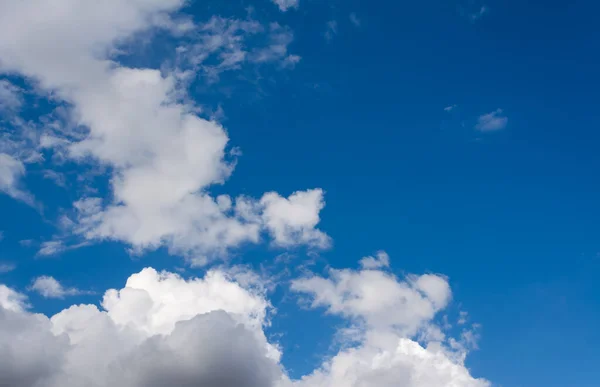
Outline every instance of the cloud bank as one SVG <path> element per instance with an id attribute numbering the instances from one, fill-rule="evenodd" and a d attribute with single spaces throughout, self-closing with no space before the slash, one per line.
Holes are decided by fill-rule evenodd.
<path id="1" fill-rule="evenodd" d="M 106 290 L 99 309 L 94 305 L 74 305 L 49 318 L 28 312 L 27 297 L 5 286 L 0 286 L 0 345 L 4 350 L 0 354 L 0 385 L 19 387 L 120 386 L 124 387 L 159 386 L 337 387 L 341 386 L 368 387 L 394 386 L 419 387 L 433 386 L 476 387 L 490 386 L 487 381 L 473 378 L 464 365 L 465 346 L 450 345 L 456 341 L 446 338 L 434 322 L 434 316 L 448 305 L 451 294 L 446 278 L 434 275 L 410 276 L 402 280 L 384 271 L 368 269 L 354 270 L 333 270 L 326 276 L 310 276 L 293 281 L 292 290 L 310 297 L 313 307 L 324 307 L 328 313 L 342 315 L 355 329 L 342 349 L 312 373 L 298 380 L 291 380 L 280 362 L 282 351 L 276 343 L 269 342 L 265 333 L 274 311 L 263 287 L 235 280 L 241 273 L 234 275 L 222 270 L 211 270 L 202 278 L 184 279 L 175 274 L 147 268 L 129 278 L 123 288 Z M 420 333 L 438 331 L 419 343 L 415 339 Z"/>

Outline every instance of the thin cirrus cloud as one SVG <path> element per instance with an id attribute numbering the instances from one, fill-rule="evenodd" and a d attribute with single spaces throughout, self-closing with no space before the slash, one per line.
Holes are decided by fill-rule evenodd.
<path id="1" fill-rule="evenodd" d="M 507 127 L 508 119 L 501 108 L 489 113 L 481 115 L 478 119 L 475 127 L 478 131 L 485 132 L 491 132 L 501 130 Z"/>
<path id="2" fill-rule="evenodd" d="M 9 262 L 4 262 L 0 261 L 0 274 L 8 273 L 16 269 L 16 264 Z"/>
<path id="3" fill-rule="evenodd" d="M 338 33 L 338 22 L 335 20 L 331 20 L 326 23 L 326 30 L 324 34 L 326 41 L 331 42 L 333 39 Z"/>
<path id="4" fill-rule="evenodd" d="M 352 12 L 351 14 L 350 12 L 349 18 L 350 22 L 356 27 L 360 27 L 361 23 L 361 21 L 357 15 L 356 13 Z"/>

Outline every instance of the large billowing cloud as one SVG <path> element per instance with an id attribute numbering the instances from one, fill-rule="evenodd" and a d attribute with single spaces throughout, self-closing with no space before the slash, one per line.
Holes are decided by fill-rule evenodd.
<path id="1" fill-rule="evenodd" d="M 268 323 L 267 316 L 269 305 L 261 292 L 244 289 L 222 272 L 209 272 L 204 278 L 186 281 L 174 274 L 157 272 L 152 269 L 146 269 L 130 277 L 124 289 L 107 291 L 102 302 L 103 311 L 92 305 L 74 305 L 50 318 L 26 312 L 23 296 L 5 287 L 0 287 L 0 359 L 0 385 L 15 387 L 38 386 L 58 387 L 81 386 L 210 386 L 272 386 L 284 376 L 278 363 L 280 350 L 267 342 L 262 329 Z"/>
<path id="2" fill-rule="evenodd" d="M 108 290 L 101 301 L 102 310 L 93 305 L 74 305 L 50 318 L 30 313 L 24 296 L 4 286 L 0 287 L 0 385 L 19 387 L 119 386 L 124 387 L 160 386 L 337 387 L 424 387 L 428 386 L 477 387 L 490 386 L 486 381 L 473 378 L 463 364 L 466 346 L 450 345 L 456 341 L 446 338 L 433 321 L 435 314 L 447 305 L 451 294 L 446 279 L 434 275 L 412 276 L 402 280 L 379 270 L 335 270 L 326 277 L 303 278 L 293 282 L 293 290 L 304 293 L 329 312 L 345 316 L 351 327 L 341 332 L 342 349 L 311 374 L 299 380 L 290 380 L 280 362 L 281 348 L 267 340 L 264 330 L 270 323 L 271 307 L 263 287 L 252 272 L 209 271 L 203 278 L 185 280 L 175 274 L 148 268 L 130 277 L 124 288 Z M 429 333 L 424 340 L 415 341 L 424 332 Z"/>
<path id="3" fill-rule="evenodd" d="M 207 257 L 226 254 L 228 248 L 247 242 L 259 243 L 262 233 L 274 235 L 276 245 L 289 247 L 303 244 L 312 247 L 327 247 L 328 236 L 315 228 L 323 205 L 322 190 L 299 192 L 286 199 L 276 194 L 267 194 L 263 199 L 214 197 L 207 192 L 212 185 L 223 183 L 233 171 L 234 161 L 227 156 L 228 136 L 222 125 L 197 116 L 198 106 L 187 97 L 185 86 L 191 71 L 205 70 L 213 77 L 221 71 L 237 68 L 246 60 L 258 63 L 281 61 L 283 66 L 299 58 L 287 55 L 287 46 L 292 40 L 291 32 L 276 24 L 266 28 L 254 21 L 241 21 L 213 18 L 205 24 L 196 24 L 188 18 L 176 18 L 171 15 L 185 5 L 184 0 L 112 0 L 96 2 L 77 0 L 61 0 L 50 3 L 39 0 L 14 1 L 0 0 L 0 72 L 20 74 L 36 82 L 37 89 L 52 93 L 52 97 L 68 104 L 70 113 L 60 125 L 39 136 L 38 146 L 79 162 L 92 160 L 112 170 L 111 186 L 113 194 L 108 197 L 83 197 L 74 204 L 76 211 L 74 232 L 89 239 L 111 239 L 126 242 L 137 252 L 165 245 L 173 252 L 187 256 L 195 263 L 206 262 Z M 189 33 L 195 43 L 178 50 L 188 67 L 165 70 L 125 67 L 112 59 L 121 46 L 143 32 L 167 30 L 177 34 Z M 1 189 L 15 197 L 25 198 L 24 194 L 14 188 L 18 177 L 24 173 L 24 167 L 20 161 L 4 156 Z M 243 34 L 255 34 L 261 31 L 269 34 L 268 44 L 251 52 L 243 51 Z M 202 66 L 203 61 L 213 54 L 221 63 Z M 279 211 L 294 210 L 294 217 Z"/>

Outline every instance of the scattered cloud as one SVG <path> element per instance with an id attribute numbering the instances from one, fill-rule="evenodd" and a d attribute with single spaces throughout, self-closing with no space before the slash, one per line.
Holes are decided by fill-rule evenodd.
<path id="1" fill-rule="evenodd" d="M 468 312 L 464 311 L 460 311 L 459 313 L 459 317 L 457 323 L 458 325 L 462 325 L 466 324 L 468 317 Z"/>
<path id="2" fill-rule="evenodd" d="M 490 387 L 488 382 L 471 376 L 464 364 L 464 356 L 476 334 L 467 332 L 456 339 L 446 337 L 434 323 L 434 315 L 446 306 L 451 294 L 446 279 L 435 275 L 411 276 L 401 280 L 389 274 L 370 270 L 361 271 L 339 270 L 330 272 L 330 277 L 301 278 L 294 282 L 294 290 L 314 297 L 314 305 L 326 307 L 329 312 L 348 318 L 353 328 L 344 330 L 342 340 L 357 340 L 353 346 L 345 345 L 313 372 L 297 380 L 290 380 L 280 362 L 282 353 L 277 344 L 269 342 L 264 332 L 274 311 L 266 296 L 265 286 L 256 286 L 257 275 L 239 269 L 233 273 L 212 268 L 201 278 L 184 279 L 176 274 L 147 268 L 129 277 L 124 288 L 107 290 L 98 309 L 95 305 L 74 305 L 49 318 L 28 312 L 27 297 L 0 284 L 0 323 L 6 334 L 0 336 L 0 384 L 15 386 L 35 385 L 70 387 L 85 385 L 134 387 L 172 385 L 216 385 L 227 387 L 331 387 L 339 386 L 390 387 L 400 384 L 409 387 L 445 386 L 468 387 Z M 410 332 L 427 329 L 429 341 L 421 344 L 412 338 Z"/>
<path id="3" fill-rule="evenodd" d="M 12 271 L 16 269 L 16 265 L 14 263 L 2 262 L 0 260 L 0 274 L 7 273 Z"/>
<path id="4" fill-rule="evenodd" d="M 388 254 L 384 251 L 378 251 L 375 257 L 371 256 L 365 257 L 361 259 L 359 263 L 363 269 L 377 269 L 389 267 L 389 258 Z"/>
<path id="5" fill-rule="evenodd" d="M 244 243 L 259 243 L 263 234 L 277 235 L 277 246 L 292 246 L 297 242 L 325 246 L 328 236 L 272 212 L 267 199 L 211 197 L 208 187 L 225 182 L 233 172 L 236 162 L 235 157 L 228 152 L 229 138 L 225 129 L 218 123 L 198 116 L 198 107 L 187 95 L 186 80 L 199 72 L 215 80 L 222 72 L 240 68 L 243 63 L 279 63 L 281 67 L 293 67 L 301 58 L 287 51 L 293 35 L 289 29 L 274 23 L 266 28 L 251 18 L 242 20 L 213 17 L 203 24 L 169 16 L 186 4 L 183 0 L 132 2 L 119 0 L 76 7 L 68 0 L 60 0 L 60 12 L 50 12 L 31 0 L 8 7 L 0 7 L 0 71 L 15 73 L 34 80 L 40 92 L 52 92 L 53 98 L 68 105 L 55 127 L 62 129 L 41 135 L 35 145 L 66 160 L 113 172 L 109 182 L 110 191 L 105 198 L 84 195 L 73 203 L 71 232 L 87 240 L 116 240 L 129 244 L 135 253 L 166 246 L 171 253 L 183 255 L 197 262 L 227 255 L 228 250 Z M 111 60 L 110 53 L 118 52 L 122 44 L 145 32 L 161 29 L 185 37 L 175 64 L 161 69 L 123 66 Z M 21 200 L 34 200 L 24 191 L 16 188 L 19 178 L 25 174 L 24 164 L 6 153 L 0 161 L 0 189 Z M 40 255 L 54 254 L 65 248 L 59 240 L 43 244 Z M 267 44 L 246 50 L 245 38 L 261 34 Z M 30 20 L 38 20 L 41 14 L 45 15 L 39 28 L 32 30 Z M 244 207 L 268 210 L 268 215 L 247 212 Z M 279 232 L 273 229 L 280 218 L 287 231 Z M 319 218 L 311 214 L 310 225 Z"/>
<path id="6" fill-rule="evenodd" d="M 489 12 L 489 9 L 486 5 L 482 6 L 475 12 L 470 13 L 469 16 L 470 20 L 474 22 L 478 20 L 482 17 Z"/>
<path id="7" fill-rule="evenodd" d="M 413 336 L 422 328 L 431 321 L 437 312 L 446 307 L 451 297 L 450 288 L 445 278 L 433 275 L 425 275 L 418 277 L 412 277 L 403 282 L 391 274 L 382 271 L 368 270 L 353 271 L 348 269 L 340 270 L 332 269 L 329 274 L 329 278 L 319 277 L 309 277 L 296 280 L 292 282 L 292 289 L 297 292 L 309 294 L 312 298 L 312 307 L 325 307 L 329 313 L 342 315 L 355 320 L 371 329 L 391 330 L 405 336 Z"/>
<path id="8" fill-rule="evenodd" d="M 288 46 L 293 40 L 293 32 L 287 27 L 283 27 L 277 23 L 271 23 L 269 27 L 269 43 L 264 47 L 254 50 L 250 58 L 253 62 L 260 63 L 280 61 L 284 67 L 292 67 L 302 59 L 297 55 L 292 55 L 288 54 Z"/>
<path id="9" fill-rule="evenodd" d="M 83 291 L 76 288 L 67 288 L 63 287 L 61 283 L 54 278 L 50 276 L 42 276 L 35 278 L 29 289 L 38 293 L 45 298 L 54 298 L 61 299 L 67 296 L 72 296 L 84 294 L 90 294 L 90 292 Z"/>
<path id="10" fill-rule="evenodd" d="M 106 387 L 113 385 L 128 387 L 175 385 L 205 385 L 261 387 L 273 386 L 284 377 L 278 364 L 279 350 L 267 341 L 262 328 L 268 324 L 267 313 L 270 307 L 262 295 L 243 288 L 223 273 L 211 271 L 202 279 L 184 280 L 172 273 L 158 273 L 150 268 L 131 276 L 123 289 L 106 291 L 102 303 L 102 311 L 93 305 L 74 305 L 50 318 L 25 312 L 22 305 L 25 297 L 5 287 L 0 287 L 0 321 L 5 334 L 0 336 L 0 385 L 20 386 L 42 384 L 52 387 L 65 387 L 87 385 Z M 29 340 L 16 340 L 20 336 Z"/>
<path id="11" fill-rule="evenodd" d="M 475 127 L 478 130 L 482 132 L 489 132 L 501 130 L 505 128 L 509 119 L 504 115 L 502 108 L 494 111 L 480 116 L 477 123 Z"/>
<path id="12" fill-rule="evenodd" d="M 40 256 L 51 256 L 56 255 L 65 251 L 66 247 L 62 241 L 56 240 L 51 241 L 47 241 L 42 243 L 40 248 L 37 254 Z"/>
<path id="13" fill-rule="evenodd" d="M 342 316 L 350 320 L 350 327 L 341 330 L 342 349 L 319 368 L 301 380 L 305 386 L 379 386 L 390 387 L 400 385 L 414 387 L 439 386 L 484 387 L 491 386 L 486 380 L 473 378 L 464 366 L 464 360 L 469 348 L 462 339 L 447 338 L 443 331 L 434 321 L 435 315 L 446 307 L 451 297 L 451 292 L 446 278 L 436 275 L 408 276 L 405 280 L 401 280 L 391 274 L 366 268 L 359 271 L 348 270 L 331 270 L 328 277 L 309 276 L 292 282 L 292 290 L 310 296 L 312 307 L 324 307 L 328 313 Z M 423 344 L 412 339 L 418 335 Z"/>
<path id="14" fill-rule="evenodd" d="M 26 296 L 0 283 L 0 317 L 3 311 L 23 312 L 25 310 L 29 308 Z M 5 362 L 0 362 L 0 367 L 2 367 L 1 364 Z M 5 325 L 0 324 L 1 327 Z M 0 360 L 1 358 L 2 354 L 0 354 Z M 0 373 L 0 378 L 1 377 L 2 373 Z M 2 379 L 0 379 L 1 383 Z"/>
<path id="15" fill-rule="evenodd" d="M 338 25 L 337 21 L 333 20 L 326 22 L 326 30 L 324 35 L 326 40 L 329 42 L 338 34 Z"/>
<path id="16" fill-rule="evenodd" d="M 43 177 L 46 179 L 53 181 L 57 186 L 62 187 L 66 187 L 66 178 L 64 174 L 57 172 L 53 170 L 48 169 L 43 171 Z"/>
<path id="17" fill-rule="evenodd" d="M 23 104 L 22 91 L 20 88 L 14 85 L 6 79 L 0 79 L 0 114 L 8 112 L 14 112 L 19 110 Z"/>
<path id="18" fill-rule="evenodd" d="M 21 187 L 22 185 L 21 179 L 25 174 L 25 165 L 20 161 L 5 153 L 0 153 L 0 191 L 10 196 L 15 199 L 22 201 L 34 207 L 35 202 L 31 194 Z"/>
<path id="19" fill-rule="evenodd" d="M 349 18 L 351 22 L 355 27 L 359 27 L 361 25 L 361 21 L 360 20 L 356 14 L 357 13 L 352 12 L 351 14 L 350 12 Z"/>
<path id="20" fill-rule="evenodd" d="M 24 247 L 28 247 L 32 246 L 35 242 L 34 240 L 30 239 L 24 239 L 26 240 L 21 240 L 20 239 L 19 244 Z"/>
<path id="21" fill-rule="evenodd" d="M 286 12 L 288 9 L 293 8 L 298 8 L 299 2 L 299 0 L 272 0 L 279 8 L 282 12 Z"/>
<path id="22" fill-rule="evenodd" d="M 297 192 L 285 198 L 274 192 L 265 194 L 259 203 L 262 208 L 262 220 L 266 228 L 273 238 L 273 243 L 278 246 L 287 247 L 302 245 L 307 245 L 311 247 L 326 248 L 330 246 L 331 240 L 326 234 L 315 228 L 320 221 L 319 213 L 325 207 L 324 193 L 320 188 L 306 191 Z"/>
<path id="23" fill-rule="evenodd" d="M 444 111 L 449 112 L 450 112 L 457 108 L 457 106 L 455 103 L 454 105 L 450 105 L 444 108 Z"/>

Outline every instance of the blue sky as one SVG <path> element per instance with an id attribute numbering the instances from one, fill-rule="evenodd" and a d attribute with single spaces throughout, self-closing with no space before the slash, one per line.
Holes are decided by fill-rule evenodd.
<path id="1" fill-rule="evenodd" d="M 190 2 L 147 0 L 130 9 L 117 0 L 107 5 L 107 14 L 81 8 L 82 1 L 60 0 L 63 15 L 43 13 L 43 2 L 31 0 L 22 9 L 0 0 L 0 24 L 15 29 L 0 31 L 0 171 L 0 282 L 25 317 L 37 311 L 50 317 L 74 304 L 99 304 L 106 289 L 123 289 L 128 278 L 146 267 L 175 272 L 190 281 L 214 269 L 226 273 L 254 299 L 268 300 L 277 311 L 259 330 L 267 343 L 278 343 L 282 356 L 277 364 L 293 382 L 306 375 L 306 387 L 451 385 L 451 379 L 406 381 L 393 364 L 385 369 L 387 379 L 373 379 L 367 371 L 351 384 L 327 373 L 326 362 L 353 345 L 361 355 L 381 350 L 370 335 L 390 334 L 416 342 L 434 354 L 437 340 L 418 336 L 435 326 L 443 331 L 444 358 L 468 374 L 455 386 L 591 386 L 598 385 L 600 294 L 595 280 L 600 266 L 597 136 L 599 91 L 597 6 L 591 2 L 444 1 L 387 3 L 337 0 Z M 385 284 L 387 277 L 421 295 L 435 313 L 425 318 L 417 307 L 384 317 L 363 290 L 338 286 L 336 292 L 353 294 L 363 303 L 360 308 L 330 297 L 324 286 L 338 281 L 331 267 L 355 279 L 358 289 Z M 441 281 L 452 289 L 432 292 L 412 280 L 413 274 Z M 385 250 L 391 263 L 369 268 L 358 260 Z M 255 273 L 266 290 L 255 293 L 239 273 Z M 407 368 L 437 375 L 422 359 Z M 187 124 L 172 118 L 166 107 L 175 105 Z M 228 313 L 247 313 L 210 299 Z M 109 69 L 93 67 L 107 59 L 114 61 Z M 344 328 L 357 329 L 353 341 Z M 367 286 L 369 275 L 383 276 Z M 465 354 L 465 363 L 452 356 Z M 393 286 L 380 294 L 394 294 Z M 462 347 L 451 346 L 453 336 Z"/>

